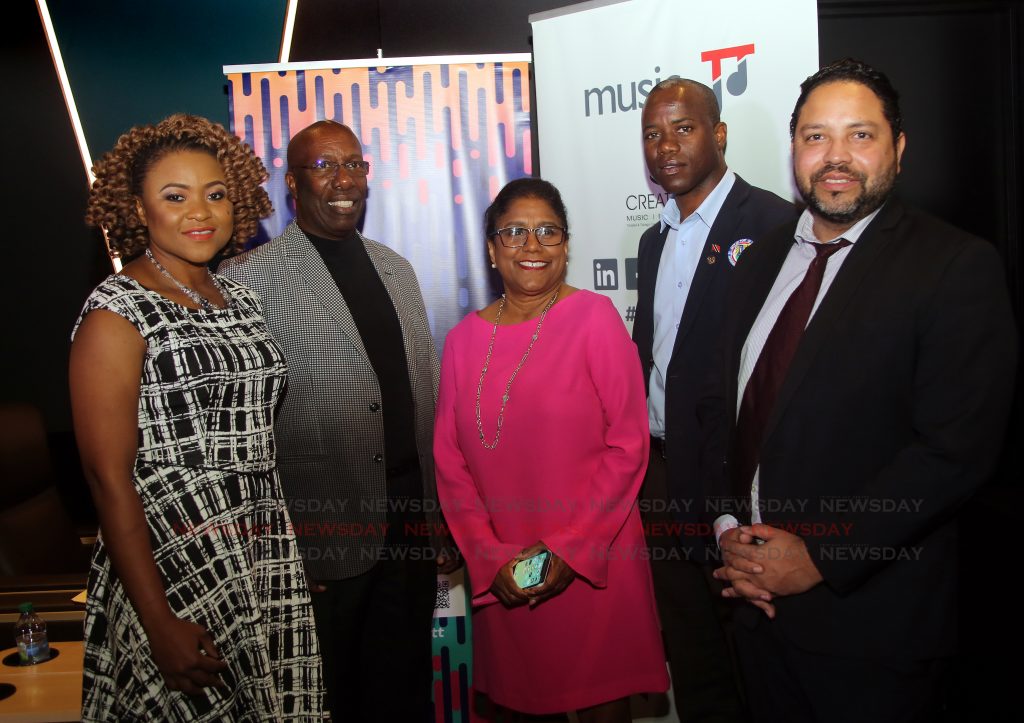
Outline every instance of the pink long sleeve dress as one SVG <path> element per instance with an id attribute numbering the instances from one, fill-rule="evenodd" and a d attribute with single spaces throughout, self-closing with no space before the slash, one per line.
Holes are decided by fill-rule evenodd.
<path id="1" fill-rule="evenodd" d="M 467 562 L 473 596 L 474 686 L 499 704 L 527 713 L 539 714 L 580 709 L 635 693 L 667 690 L 668 681 L 640 516 L 634 504 L 646 467 L 650 433 L 639 357 L 613 304 L 605 297 L 582 289 L 559 301 L 548 313 L 534 347 L 512 386 L 498 446 L 490 451 L 480 443 L 475 414 L 476 390 L 493 326 L 473 312 L 448 334 L 443 357 L 434 446 L 438 490 L 448 523 Z M 578 574 L 563 593 L 535 607 L 506 608 L 488 591 L 498 570 L 520 551 L 541 539 Z M 498 327 L 492 357 L 481 395 L 481 417 L 486 440 L 492 442 L 504 388 L 536 329 L 536 320 Z"/>

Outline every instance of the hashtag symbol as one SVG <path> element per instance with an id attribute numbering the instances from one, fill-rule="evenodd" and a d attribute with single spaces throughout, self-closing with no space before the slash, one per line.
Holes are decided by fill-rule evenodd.
<path id="1" fill-rule="evenodd" d="M 625 315 L 625 319 L 627 322 L 631 322 L 635 320 L 636 310 L 636 306 L 628 306 Z"/>

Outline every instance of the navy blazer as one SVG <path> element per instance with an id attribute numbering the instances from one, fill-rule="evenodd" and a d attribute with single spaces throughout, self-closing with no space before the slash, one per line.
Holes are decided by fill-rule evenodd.
<path id="1" fill-rule="evenodd" d="M 1000 258 L 991 244 L 890 199 L 853 246 L 809 324 L 794 357 L 767 426 L 758 459 L 762 520 L 802 536 L 825 582 L 802 594 L 776 599 L 776 630 L 798 647 L 815 652 L 854 657 L 934 658 L 954 652 L 957 539 L 955 513 L 993 470 L 1002 443 L 1011 402 L 1016 365 L 1017 337 Z M 795 225 L 790 223 L 753 246 L 737 266 L 726 312 L 719 399 L 713 395 L 703 401 L 709 443 L 728 451 L 735 428 L 740 351 L 794 241 Z M 762 612 L 745 604 L 736 618 L 749 625 L 768 624 Z M 714 478 L 722 495 L 730 495 L 728 452 Z M 749 495 L 733 498 L 743 520 L 749 519 Z"/>
<path id="2" fill-rule="evenodd" d="M 701 389 L 713 365 L 713 354 L 721 331 L 726 293 L 733 275 L 733 265 L 729 258 L 730 247 L 738 240 L 757 240 L 767 232 L 795 218 L 796 210 L 793 205 L 774 194 L 750 185 L 738 175 L 710 230 L 684 306 L 666 379 L 666 440 L 669 496 L 675 503 L 674 508 L 681 520 L 696 520 L 706 491 L 701 486 L 698 471 L 699 441 L 696 409 Z M 653 363 L 654 319 L 654 297 L 659 265 L 669 228 L 662 229 L 660 220 L 645 231 L 640 240 L 638 255 L 638 300 L 632 335 L 643 364 L 645 382 L 648 386 Z"/>

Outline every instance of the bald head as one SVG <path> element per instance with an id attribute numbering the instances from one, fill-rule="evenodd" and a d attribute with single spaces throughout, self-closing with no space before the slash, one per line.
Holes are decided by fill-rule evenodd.
<path id="1" fill-rule="evenodd" d="M 652 180 L 673 196 L 682 218 L 688 217 L 715 188 L 727 170 L 724 156 L 727 138 L 727 126 L 720 121 L 717 102 L 713 92 L 705 85 L 688 79 L 672 78 L 658 84 L 648 95 L 642 111 L 642 129 L 645 158 Z"/>
<path id="2" fill-rule="evenodd" d="M 285 181 L 295 203 L 296 223 L 304 232 L 321 238 L 338 240 L 352 237 L 363 210 L 367 193 L 367 180 L 365 168 L 349 169 L 344 164 L 363 161 L 363 152 L 357 136 L 348 127 L 334 121 L 324 120 L 315 123 L 302 130 L 290 141 L 287 152 L 288 166 Z"/>
<path id="3" fill-rule="evenodd" d="M 315 150 L 324 139 L 341 134 L 346 135 L 358 144 L 358 139 L 352 130 L 347 126 L 332 120 L 325 119 L 313 123 L 300 131 L 290 140 L 287 150 L 287 157 L 288 167 L 305 164 L 312 148 L 315 156 Z"/>
<path id="4" fill-rule="evenodd" d="M 653 87 L 649 93 L 645 104 L 651 101 L 656 96 L 660 99 L 676 96 L 685 96 L 691 108 L 703 110 L 711 125 L 715 125 L 720 122 L 720 111 L 717 99 L 712 89 L 697 81 L 684 78 L 672 77 L 662 81 Z"/>

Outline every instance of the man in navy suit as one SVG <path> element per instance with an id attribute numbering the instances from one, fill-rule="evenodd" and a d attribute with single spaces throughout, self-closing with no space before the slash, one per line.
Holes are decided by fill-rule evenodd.
<path id="1" fill-rule="evenodd" d="M 656 594 L 672 677 L 674 697 L 681 721 L 742 720 L 741 706 L 722 622 L 724 612 L 712 579 L 698 520 L 703 517 L 704 491 L 698 483 L 698 430 L 696 410 L 699 391 L 709 372 L 722 321 L 721 311 L 734 266 L 741 252 L 762 234 L 796 216 L 792 205 L 775 195 L 752 186 L 728 169 L 724 156 L 727 134 L 713 90 L 695 81 L 671 77 L 657 85 L 648 95 L 642 114 L 644 156 L 652 179 L 672 196 L 658 221 L 641 236 L 638 255 L 638 302 L 633 334 L 647 377 L 651 434 L 651 456 L 642 496 Z"/>
<path id="2" fill-rule="evenodd" d="M 737 610 L 735 631 L 750 707 L 756 721 L 927 721 L 939 717 L 943 671 L 955 648 L 957 531 L 956 512 L 992 471 L 1002 443 L 1013 390 L 1017 336 L 999 257 L 993 246 L 891 197 L 906 144 L 896 91 L 885 75 L 858 61 L 843 60 L 824 68 L 804 82 L 791 121 L 794 176 L 808 207 L 799 220 L 764 237 L 738 264 L 726 312 L 719 389 L 701 405 L 713 475 L 740 520 L 724 516 L 715 522 L 726 565 L 715 576 L 732 583 L 725 595 L 753 602 Z"/>

